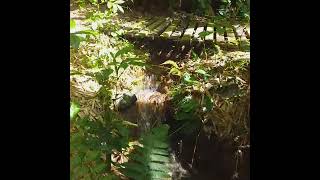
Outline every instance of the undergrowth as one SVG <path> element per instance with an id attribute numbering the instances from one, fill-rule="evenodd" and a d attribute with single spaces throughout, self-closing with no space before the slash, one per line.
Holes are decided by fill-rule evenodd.
<path id="1" fill-rule="evenodd" d="M 120 38 L 124 32 L 118 24 L 117 15 L 125 10 L 122 0 L 101 1 L 93 0 L 81 0 L 77 2 L 85 9 L 87 3 L 91 5 L 87 10 L 87 15 L 84 28 L 80 29 L 75 20 L 70 20 L 70 56 L 71 81 L 77 76 L 86 77 L 99 85 L 97 89 L 90 98 L 95 99 L 99 106 L 99 112 L 97 116 L 92 116 L 90 109 L 83 104 L 76 103 L 84 99 L 86 92 L 79 96 L 72 96 L 70 107 L 70 179 L 103 179 L 107 180 L 114 179 L 131 179 L 138 180 L 171 179 L 172 174 L 169 165 L 170 161 L 168 149 L 168 125 L 160 125 L 140 137 L 138 144 L 130 146 L 130 142 L 135 140 L 130 135 L 130 128 L 138 126 L 121 118 L 115 108 L 115 103 L 124 89 L 121 85 L 120 80 L 126 81 L 122 74 L 133 68 L 144 68 L 146 64 L 146 56 L 137 52 L 131 43 Z M 174 106 L 175 120 L 181 124 L 177 130 L 187 134 L 201 129 L 206 132 L 208 136 L 216 136 L 220 138 L 240 138 L 239 144 L 245 141 L 249 133 L 249 100 L 250 87 L 249 70 L 250 62 L 248 58 L 234 58 L 224 55 L 217 45 L 209 48 L 205 58 L 193 54 L 193 58 L 185 62 L 178 63 L 171 61 L 164 62 L 163 66 L 170 66 L 168 73 L 175 81 L 169 90 Z M 124 154 L 128 160 L 122 163 L 111 160 L 114 154 Z M 134 149 L 130 153 L 126 152 L 128 148 Z M 71 86 L 71 91 L 80 90 Z M 204 8 L 203 3 L 200 8 Z"/>
<path id="2" fill-rule="evenodd" d="M 162 64 L 167 66 L 169 64 L 170 68 L 169 75 L 179 80 L 171 86 L 170 93 L 175 109 L 175 118 L 180 124 L 179 131 L 187 133 L 191 133 L 199 128 L 203 128 L 209 135 L 213 135 L 222 138 L 234 138 L 238 136 L 246 137 L 249 132 L 248 124 L 249 120 L 249 100 L 250 89 L 249 68 L 250 64 L 249 57 L 237 57 L 237 54 L 227 55 L 219 51 L 213 51 L 209 58 L 205 60 L 199 57 L 194 52 L 193 58 L 181 63 L 176 63 L 172 61 L 168 61 Z"/>

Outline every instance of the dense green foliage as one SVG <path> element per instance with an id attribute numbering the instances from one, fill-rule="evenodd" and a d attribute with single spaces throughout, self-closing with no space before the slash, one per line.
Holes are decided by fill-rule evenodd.
<path id="1" fill-rule="evenodd" d="M 111 28 L 115 32 L 118 26 L 105 26 L 118 11 L 123 11 L 120 5 L 124 1 L 109 1 L 107 10 L 103 12 L 95 11 L 89 12 L 89 17 L 87 21 L 91 24 L 91 29 L 86 30 L 76 31 L 76 24 L 74 20 L 70 20 L 70 39 L 71 51 L 76 52 L 80 52 L 80 50 L 86 50 L 95 53 L 89 55 L 89 62 L 87 65 L 95 68 L 96 72 L 70 72 L 76 74 L 84 74 L 93 77 L 101 86 L 97 95 L 103 107 L 102 119 L 91 119 L 88 117 L 80 118 L 75 115 L 82 109 L 75 103 L 71 103 L 70 114 L 71 126 L 70 133 L 71 137 L 70 141 L 71 147 L 70 151 L 71 171 L 71 179 L 119 179 L 111 172 L 111 154 L 116 151 L 120 152 L 129 145 L 129 123 L 119 118 L 117 114 L 111 110 L 112 98 L 112 94 L 111 89 L 116 85 L 116 81 L 120 75 L 120 70 L 124 71 L 131 64 L 140 65 L 143 63 L 138 59 L 128 55 L 129 51 L 132 50 L 132 46 L 119 42 L 118 38 L 119 34 L 113 34 L 107 37 L 107 42 L 100 41 L 101 35 L 106 28 Z M 89 43 L 101 44 L 100 49 L 92 49 Z M 117 44 L 123 47 L 118 49 L 112 48 Z M 99 5 L 96 0 L 91 2 L 98 7 Z"/>
<path id="2" fill-rule="evenodd" d="M 103 121 L 94 121 L 87 118 L 77 118 L 71 119 L 71 127 L 72 125 L 70 142 L 71 146 L 70 148 L 71 154 L 70 153 L 71 165 L 71 179 L 109 179 L 106 173 L 110 173 L 111 164 L 110 155 L 113 151 L 120 151 L 128 146 L 128 133 L 129 133 L 128 129 L 122 120 L 118 120 L 115 115 L 111 112 L 106 112 L 103 117 Z M 75 108 L 73 104 L 71 110 Z"/>
<path id="3" fill-rule="evenodd" d="M 70 179 L 103 179 L 107 180 L 123 178 L 122 176 L 136 180 L 170 179 L 168 143 L 168 126 L 164 125 L 154 128 L 139 138 L 139 144 L 131 146 L 130 142 L 134 140 L 130 133 L 131 128 L 138 126 L 120 117 L 115 107 L 115 102 L 119 97 L 120 78 L 129 69 L 133 67 L 147 67 L 146 58 L 136 52 L 133 45 L 120 37 L 124 32 L 117 23 L 115 17 L 126 10 L 122 5 L 126 2 L 122 0 L 80 0 L 76 2 L 83 8 L 90 6 L 86 11 L 85 29 L 78 25 L 74 19 L 70 19 L 70 40 L 71 64 L 82 64 L 71 70 L 71 76 L 76 75 L 87 76 L 99 84 L 99 89 L 94 97 L 102 107 L 98 118 L 93 118 L 88 115 L 84 117 L 79 115 L 84 108 L 80 103 L 72 98 L 70 106 Z M 193 58 L 185 64 L 168 60 L 160 66 L 169 66 L 168 74 L 175 81 L 169 92 L 174 105 L 174 120 L 180 124 L 178 131 L 188 134 L 209 127 L 213 127 L 207 133 L 222 137 L 248 136 L 248 125 L 249 79 L 248 75 L 250 63 L 248 59 L 236 59 L 226 62 L 217 43 L 205 48 L 206 58 L 193 53 Z M 224 28 L 232 25 L 233 21 L 240 20 L 246 23 L 249 19 L 249 6 L 246 0 L 223 0 L 218 16 L 213 18 L 219 32 L 223 32 Z M 214 15 L 210 0 L 193 0 L 194 13 L 202 15 Z M 121 163 L 112 161 L 112 155 L 117 153 L 126 154 L 129 162 Z M 202 60 L 214 59 L 215 64 L 206 64 Z M 207 32 L 199 35 L 203 37 L 214 32 Z M 126 153 L 130 147 L 134 149 L 131 153 Z M 172 5 L 178 2 L 170 1 Z"/>

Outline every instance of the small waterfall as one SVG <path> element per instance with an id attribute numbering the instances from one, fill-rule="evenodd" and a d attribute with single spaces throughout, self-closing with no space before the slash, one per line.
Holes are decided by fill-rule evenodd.
<path id="1" fill-rule="evenodd" d="M 144 89 L 136 94 L 137 98 L 136 107 L 140 117 L 137 122 L 141 132 L 145 132 L 149 130 L 150 128 L 154 127 L 165 120 L 165 103 L 166 95 L 162 94 L 158 92 L 154 89 Z"/>
<path id="2" fill-rule="evenodd" d="M 157 80 L 155 75 L 144 76 L 143 83 L 141 86 L 137 86 L 133 91 L 137 98 L 137 100 L 134 106 L 130 108 L 126 111 L 122 113 L 122 115 L 133 122 L 138 124 L 138 134 L 140 134 L 147 131 L 151 128 L 165 121 L 165 107 L 166 95 L 159 92 L 157 90 L 160 84 Z"/>
<path id="3" fill-rule="evenodd" d="M 134 105 L 122 113 L 125 118 L 130 121 L 137 124 L 138 126 L 137 132 L 134 133 L 137 137 L 143 133 L 149 131 L 153 127 L 155 127 L 160 124 L 166 121 L 166 111 L 168 107 L 166 105 L 167 95 L 163 94 L 158 91 L 160 84 L 155 75 L 144 76 L 142 85 L 136 87 L 131 91 L 136 95 L 137 99 Z M 170 161 L 169 166 L 171 170 L 172 180 L 179 180 L 189 175 L 189 172 L 183 168 L 177 156 L 175 151 L 170 147 Z"/>

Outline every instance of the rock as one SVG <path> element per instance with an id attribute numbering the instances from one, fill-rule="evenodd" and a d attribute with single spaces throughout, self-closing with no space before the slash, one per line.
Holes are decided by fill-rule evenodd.
<path id="1" fill-rule="evenodd" d="M 117 108 L 119 111 L 123 111 L 127 109 L 133 105 L 137 100 L 137 98 L 135 94 L 123 94 L 123 95 L 118 104 L 117 103 Z"/>
<path id="2" fill-rule="evenodd" d="M 233 96 L 234 96 L 239 93 L 240 90 L 237 84 L 230 84 L 232 85 L 228 85 L 218 89 L 217 92 L 219 95 L 225 98 L 229 98 Z"/>

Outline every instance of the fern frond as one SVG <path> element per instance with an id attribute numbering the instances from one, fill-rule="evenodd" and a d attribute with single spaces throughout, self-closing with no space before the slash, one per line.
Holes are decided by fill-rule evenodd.
<path id="1" fill-rule="evenodd" d="M 129 161 L 123 164 L 123 168 L 121 168 L 122 173 L 131 179 L 136 180 L 159 180 L 172 179 L 169 173 L 170 171 L 168 164 L 170 159 L 168 149 L 169 145 L 168 144 L 168 131 L 169 127 L 166 125 L 161 125 L 161 126 L 153 129 L 148 133 L 142 136 L 141 141 L 142 146 L 135 146 L 135 151 L 129 155 Z"/>

